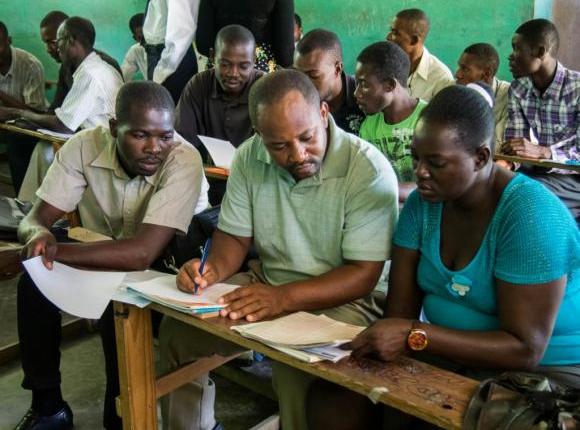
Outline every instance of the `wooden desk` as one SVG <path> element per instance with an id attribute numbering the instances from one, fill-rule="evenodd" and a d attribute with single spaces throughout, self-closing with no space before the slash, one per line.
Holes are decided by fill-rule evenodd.
<path id="1" fill-rule="evenodd" d="M 66 139 L 48 135 L 37 131 L 19 127 L 11 124 L 0 123 L 0 130 L 4 130 L 37 138 L 52 143 L 55 153 L 66 141 Z M 211 166 L 204 166 L 204 170 L 207 177 L 225 180 L 227 180 L 229 176 L 229 170 L 223 168 Z"/>
<path id="2" fill-rule="evenodd" d="M 52 143 L 55 149 L 59 149 L 66 141 L 66 139 L 61 138 L 45 134 L 37 131 L 19 127 L 11 124 L 0 123 L 0 129 L 8 131 L 19 134 L 27 135 Z"/>
<path id="3" fill-rule="evenodd" d="M 376 400 L 447 429 L 461 429 L 463 416 L 468 402 L 478 382 L 409 358 L 402 358 L 394 363 L 384 363 L 368 360 L 357 363 L 348 358 L 336 364 L 325 362 L 310 364 L 298 360 L 258 342 L 243 337 L 230 329 L 236 322 L 223 318 L 200 319 L 153 303 L 145 310 L 115 301 L 115 320 L 121 391 L 120 406 L 124 430 L 157 429 L 157 415 L 156 400 L 180 386 L 234 358 L 214 355 L 185 366 L 168 375 L 157 378 L 154 372 L 153 347 L 150 308 L 241 346 L 261 353 L 275 360 L 345 387 L 366 396 L 377 387 L 386 387 L 385 392 L 376 393 Z"/>
<path id="4" fill-rule="evenodd" d="M 534 159 L 512 156 L 496 154 L 494 157 L 495 160 L 503 160 L 515 163 L 519 163 L 529 165 L 540 166 L 548 169 L 553 168 L 568 170 L 576 172 L 580 172 L 580 165 L 571 165 L 563 163 L 550 160 L 542 160 Z"/>

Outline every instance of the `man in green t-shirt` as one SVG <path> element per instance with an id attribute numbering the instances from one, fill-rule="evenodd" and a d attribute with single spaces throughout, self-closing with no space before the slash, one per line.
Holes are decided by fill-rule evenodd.
<path id="1" fill-rule="evenodd" d="M 404 202 L 415 186 L 415 177 L 412 158 L 410 150 L 414 129 L 420 114 L 426 103 L 422 100 L 411 97 L 406 86 L 410 65 L 409 58 L 399 46 L 392 42 L 384 41 L 375 43 L 365 48 L 357 58 L 355 75 L 357 83 L 355 94 L 358 105 L 367 116 L 360 128 L 359 134 L 361 138 L 372 143 L 386 156 L 393 166 L 399 182 L 399 201 Z"/>

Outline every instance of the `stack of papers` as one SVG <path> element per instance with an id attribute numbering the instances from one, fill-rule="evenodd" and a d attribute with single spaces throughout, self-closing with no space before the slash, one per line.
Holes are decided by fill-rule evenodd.
<path id="1" fill-rule="evenodd" d="M 184 293 L 178 290 L 176 284 L 176 276 L 150 270 L 135 272 L 109 272 L 77 269 L 54 261 L 52 270 L 46 269 L 40 256 L 22 262 L 24 266 L 39 289 L 45 297 L 62 310 L 72 315 L 92 319 L 99 319 L 112 299 L 144 308 L 152 301 L 169 306 L 174 309 L 191 314 L 202 314 L 207 315 L 211 312 L 217 312 L 225 306 L 218 304 L 219 297 L 234 290 L 239 286 L 226 284 L 217 284 L 205 289 L 196 295 Z"/>
<path id="2" fill-rule="evenodd" d="M 64 140 L 68 140 L 69 138 L 73 136 L 73 133 L 64 133 L 56 132 L 52 130 L 41 128 L 40 128 L 36 130 L 40 133 L 54 137 L 59 138 Z"/>
<path id="3" fill-rule="evenodd" d="M 231 327 L 235 331 L 239 332 L 242 336 L 256 340 L 306 362 L 315 362 L 323 360 L 329 360 L 335 362 L 350 354 L 350 351 L 341 349 L 340 345 L 349 342 L 361 332 L 365 327 L 356 326 L 334 320 L 324 315 L 316 315 L 306 312 L 298 312 L 274 320 Z"/>
<path id="4" fill-rule="evenodd" d="M 238 288 L 238 285 L 233 285 L 221 283 L 215 284 L 210 287 L 203 289 L 199 289 L 198 294 L 195 295 L 178 290 L 176 286 L 176 275 L 164 274 L 151 280 L 140 282 L 123 282 L 128 290 L 133 292 L 154 302 L 162 304 L 182 312 L 193 314 L 199 314 L 214 313 L 224 308 L 225 305 L 217 303 L 220 297 Z"/>

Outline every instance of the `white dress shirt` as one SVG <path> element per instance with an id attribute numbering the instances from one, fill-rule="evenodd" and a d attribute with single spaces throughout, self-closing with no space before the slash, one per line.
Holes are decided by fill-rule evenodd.
<path id="1" fill-rule="evenodd" d="M 452 72 L 446 65 L 434 56 L 424 47 L 422 56 L 417 68 L 409 77 L 407 83 L 410 93 L 413 97 L 422 99 L 429 102 L 437 92 L 446 87 L 455 83 Z"/>
<path id="2" fill-rule="evenodd" d="M 150 0 L 144 23 L 143 32 L 146 43 L 150 45 L 165 45 L 160 59 L 154 71 L 153 76 L 153 82 L 161 83 L 177 69 L 187 50 L 192 44 L 197 25 L 197 18 L 200 0 Z"/>
<path id="3" fill-rule="evenodd" d="M 8 72 L 4 75 L 0 74 L 0 90 L 21 102 L 33 108 L 44 110 L 46 107 L 46 102 L 44 90 L 44 71 L 41 62 L 33 55 L 19 48 L 10 47 L 12 58 L 11 64 Z"/>
<path id="4" fill-rule="evenodd" d="M 116 69 L 101 59 L 95 52 L 91 52 L 81 63 L 73 74 L 73 84 L 61 107 L 55 109 L 55 114 L 64 125 L 74 132 L 80 127 L 84 129 L 102 125 L 108 128 L 108 120 L 114 116 L 115 103 L 117 92 L 123 84 L 122 78 Z"/>
<path id="5" fill-rule="evenodd" d="M 125 82 L 130 82 L 134 79 L 134 75 L 139 72 L 143 75 L 144 79 L 147 79 L 147 58 L 145 49 L 140 43 L 136 43 L 130 47 L 124 58 L 121 68 Z"/>

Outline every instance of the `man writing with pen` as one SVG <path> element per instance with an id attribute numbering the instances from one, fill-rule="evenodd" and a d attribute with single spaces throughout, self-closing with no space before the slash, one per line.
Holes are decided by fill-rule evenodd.
<path id="1" fill-rule="evenodd" d="M 390 241 L 398 210 L 397 182 L 389 163 L 375 147 L 337 128 L 326 103 L 321 101 L 316 89 L 306 75 L 294 70 L 283 70 L 264 76 L 251 89 L 249 100 L 250 115 L 256 134 L 239 147 L 235 156 L 211 250 L 202 269 L 200 260 L 189 261 L 181 268 L 176 285 L 183 291 L 194 292 L 196 284 L 205 289 L 217 282 L 245 285 L 221 298 L 226 307 L 220 312 L 223 317 L 253 321 L 275 317 L 283 313 L 298 311 L 322 312 L 332 318 L 360 325 L 368 325 L 381 314 L 373 293 L 385 261 L 390 256 Z M 163 372 L 211 354 L 230 355 L 240 351 L 240 347 L 167 317 L 160 327 L 161 364 Z M 164 397 L 162 408 L 166 429 L 219 429 L 214 417 L 215 387 L 207 374 Z M 278 363 L 273 363 L 274 386 L 279 399 L 283 429 L 306 429 L 304 402 L 312 377 Z M 261 261 L 250 261 L 248 273 L 237 273 L 253 243 Z"/>

